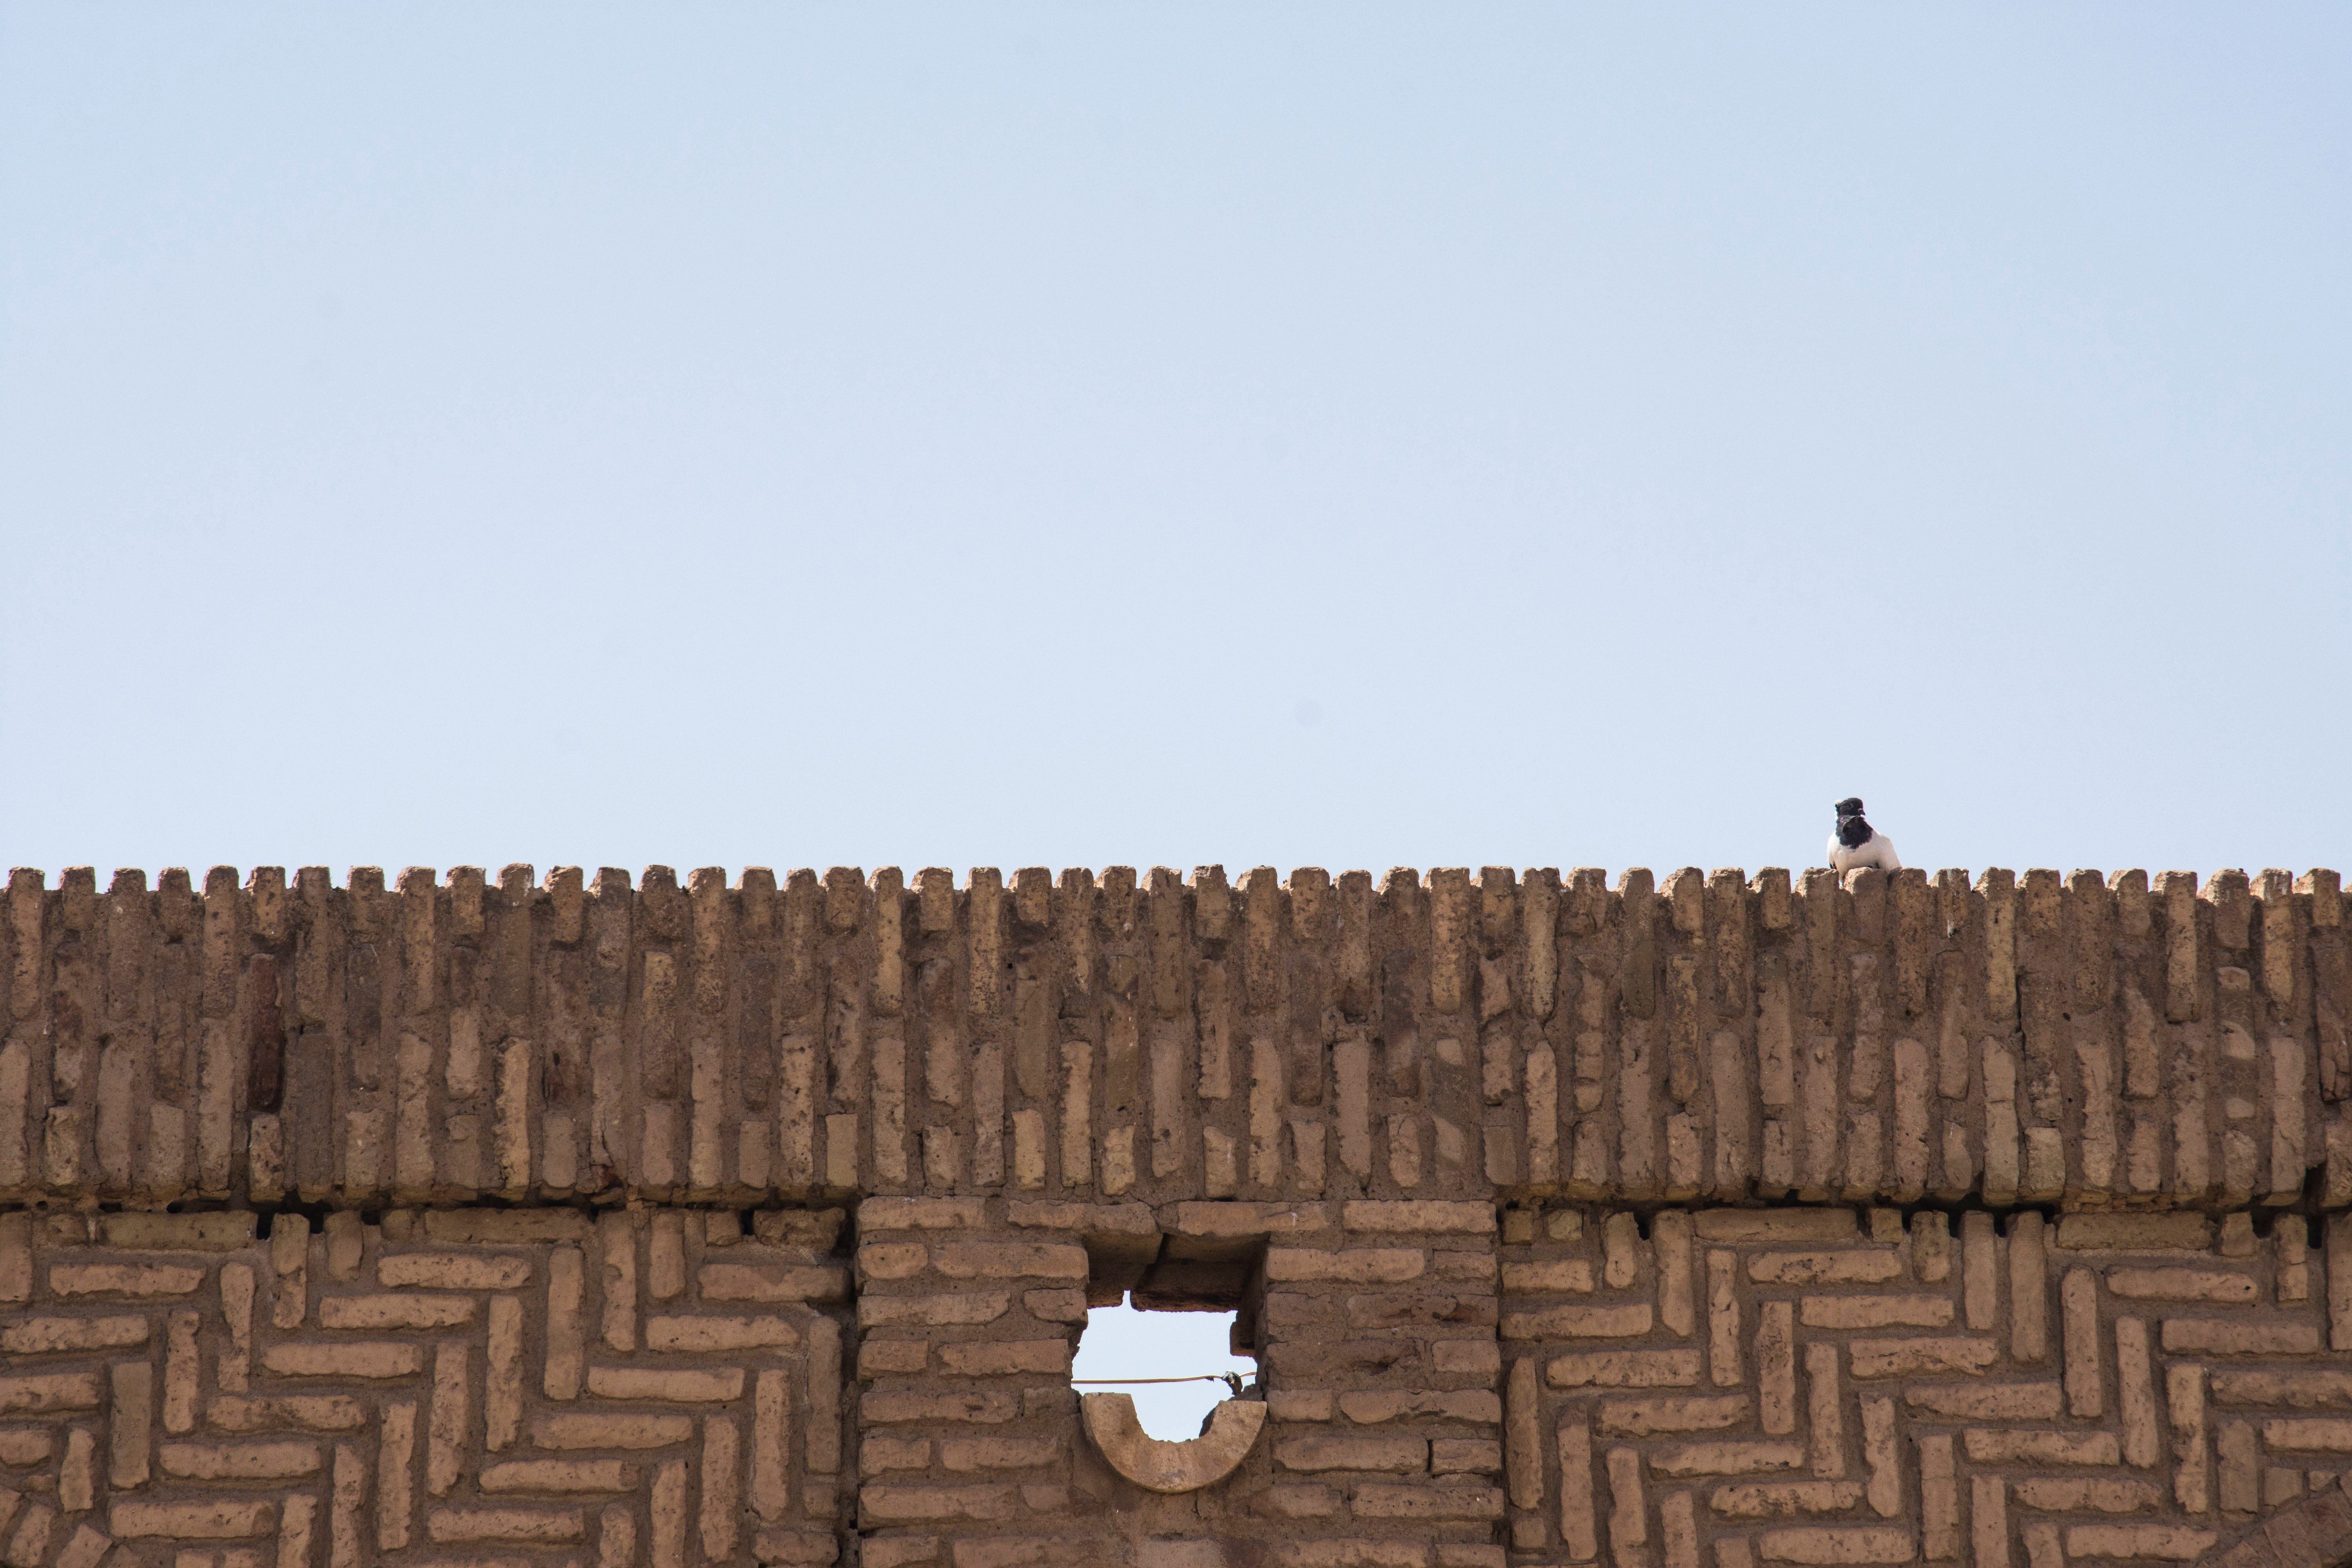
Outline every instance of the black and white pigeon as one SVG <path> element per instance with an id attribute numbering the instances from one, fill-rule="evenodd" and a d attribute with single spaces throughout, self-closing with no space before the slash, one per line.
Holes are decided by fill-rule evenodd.
<path id="1" fill-rule="evenodd" d="M 1841 874 L 1855 868 L 1875 867 L 1889 873 L 1900 869 L 1900 863 L 1890 837 L 1874 830 L 1864 816 L 1864 803 L 1859 797 L 1849 797 L 1835 803 L 1836 829 L 1828 841 L 1829 868 Z"/>

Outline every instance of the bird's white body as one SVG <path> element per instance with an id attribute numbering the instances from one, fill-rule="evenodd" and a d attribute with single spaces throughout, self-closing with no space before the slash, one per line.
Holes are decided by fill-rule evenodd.
<path id="1" fill-rule="evenodd" d="M 1832 870 L 1841 874 L 1853 869 L 1874 867 L 1887 872 L 1899 870 L 1901 866 L 1891 839 L 1885 835 L 1874 830 L 1872 837 L 1859 847 L 1848 847 L 1833 833 L 1828 840 L 1828 864 Z"/>

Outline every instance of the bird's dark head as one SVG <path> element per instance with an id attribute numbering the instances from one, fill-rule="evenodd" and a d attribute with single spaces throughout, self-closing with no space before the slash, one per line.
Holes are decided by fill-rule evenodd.
<path id="1" fill-rule="evenodd" d="M 1834 808 L 1837 815 L 1837 837 L 1842 845 L 1849 848 L 1858 848 L 1872 838 L 1874 831 L 1864 816 L 1864 802 L 1858 797 L 1849 797 L 1837 803 Z"/>
<path id="2" fill-rule="evenodd" d="M 1848 797 L 1836 803 L 1833 808 L 1836 815 L 1841 817 L 1864 816 L 1864 803 L 1858 797 Z"/>

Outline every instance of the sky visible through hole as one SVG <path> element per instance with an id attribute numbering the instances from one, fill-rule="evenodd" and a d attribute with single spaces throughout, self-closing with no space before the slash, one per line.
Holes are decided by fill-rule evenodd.
<path id="1" fill-rule="evenodd" d="M 1229 1337 L 1235 1313 L 1140 1311 L 1123 1301 L 1118 1306 L 1090 1309 L 1074 1363 L 1073 1382 L 1089 1378 L 1145 1378 L 1238 1373 L 1247 1381 L 1256 1376 L 1255 1363 L 1229 1353 Z M 1078 1393 L 1118 1392 L 1130 1394 L 1144 1432 L 1156 1438 L 1178 1442 L 1199 1436 L 1205 1415 L 1231 1392 L 1224 1383 L 1198 1383 L 1127 1387 L 1078 1386 Z"/>

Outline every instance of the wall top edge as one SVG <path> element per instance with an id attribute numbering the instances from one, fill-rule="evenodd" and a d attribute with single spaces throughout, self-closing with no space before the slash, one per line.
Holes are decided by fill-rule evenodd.
<path id="1" fill-rule="evenodd" d="M 726 867 L 694 868 L 686 874 L 689 886 L 743 889 L 802 881 L 901 889 L 912 885 L 941 885 L 961 890 L 1047 882 L 1066 889 L 1091 885 L 1227 886 L 1227 868 L 1222 863 L 1195 866 L 1188 872 L 1157 866 L 1140 877 L 1133 865 L 1063 868 L 974 867 L 961 876 L 950 868 L 924 867 L 909 874 L 899 867 L 793 868 L 781 874 L 765 866 L 743 866 L 730 881 Z M 1890 875 L 1869 868 L 1846 872 L 1843 880 L 1931 881 L 1939 886 L 2011 885 L 2039 880 L 2062 881 L 2071 887 L 2144 888 L 2185 878 L 2204 898 L 2242 888 L 2260 897 L 2342 890 L 2337 870 L 2224 868 L 2201 875 L 2192 870 L 2011 868 L 1989 867 L 1974 874 L 1967 868 L 1908 868 Z M 497 885 L 508 892 L 592 887 L 602 892 L 679 885 L 678 872 L 670 865 L 650 864 L 635 878 L 625 868 L 551 867 L 542 881 L 531 863 L 508 863 L 492 879 L 481 866 L 446 868 L 406 867 L 390 879 L 380 866 L 351 866 L 339 881 L 327 866 L 299 867 L 290 880 L 299 887 L 337 890 Z M 1454 879 L 1484 886 L 1543 883 L 1590 888 L 1611 886 L 1608 868 L 1486 867 L 1391 868 L 1381 876 L 1382 886 Z M 1614 887 L 1646 890 L 1684 879 L 1736 879 L 1756 890 L 1835 875 L 1825 868 L 1761 867 L 1752 877 L 1743 868 L 1684 866 L 1659 876 L 1647 867 L 1628 867 L 1615 873 Z M 206 890 L 289 884 L 283 866 L 214 867 L 201 879 Z M 1321 867 L 1296 867 L 1286 877 L 1276 867 L 1260 866 L 1239 874 L 1241 882 L 1269 879 L 1286 887 L 1371 877 L 1361 868 L 1332 873 Z M 149 888 L 148 873 L 139 867 L 115 868 L 107 889 L 112 893 L 140 893 Z M 7 872 L 11 891 L 49 888 L 47 869 L 17 866 Z M 57 888 L 95 890 L 96 868 L 68 865 L 58 873 Z M 169 866 L 155 875 L 156 888 L 194 885 L 188 868 Z"/>

